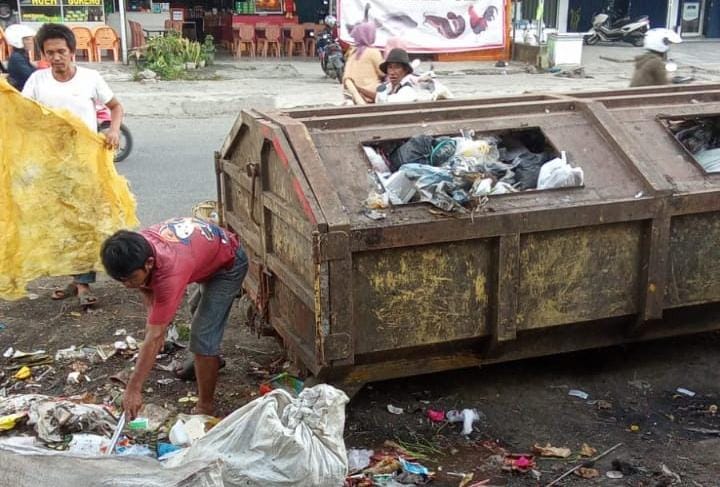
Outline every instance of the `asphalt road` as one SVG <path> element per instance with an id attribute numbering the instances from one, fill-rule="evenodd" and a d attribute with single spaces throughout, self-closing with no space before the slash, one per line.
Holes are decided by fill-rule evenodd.
<path id="1" fill-rule="evenodd" d="M 137 213 L 143 227 L 176 216 L 189 215 L 193 205 L 203 200 L 216 199 L 213 152 L 219 149 L 234 120 L 232 115 L 208 119 L 177 118 L 169 121 L 158 118 L 126 117 L 125 123 L 131 130 L 134 140 L 133 151 L 129 158 L 117 165 L 117 170 L 129 180 L 138 205 Z"/>

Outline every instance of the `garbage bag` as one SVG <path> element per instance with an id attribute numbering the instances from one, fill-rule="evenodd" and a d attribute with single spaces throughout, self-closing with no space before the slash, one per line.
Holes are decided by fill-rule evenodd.
<path id="1" fill-rule="evenodd" d="M 26 283 L 38 277 L 68 275 L 101 268 L 99 260 L 100 247 L 105 238 L 121 228 L 136 227 L 135 202 L 125 179 L 118 175 L 113 162 L 113 155 L 104 145 L 104 137 L 91 131 L 83 122 L 66 112 L 49 109 L 34 101 L 24 98 L 4 81 L 0 80 L 0 161 L 0 287 L 0 299 L 16 299 L 24 296 Z"/>
<path id="2" fill-rule="evenodd" d="M 582 168 L 578 167 L 574 168 L 567 163 L 563 158 L 556 158 L 542 165 L 538 178 L 537 189 L 550 189 L 582 186 L 584 177 Z"/>
<path id="3" fill-rule="evenodd" d="M 189 462 L 209 462 L 220 458 L 223 463 L 223 477 L 226 485 L 275 487 L 304 486 L 334 487 L 342 485 L 348 469 L 348 463 L 343 436 L 345 417 L 344 408 L 348 400 L 345 393 L 329 385 L 321 384 L 302 391 L 296 399 L 282 389 L 275 390 L 247 404 L 227 417 L 185 451 L 167 460 L 165 467 L 174 468 Z"/>
<path id="4" fill-rule="evenodd" d="M 396 171 L 402 166 L 409 163 L 430 164 L 430 160 L 433 149 L 433 137 L 428 135 L 416 135 L 409 139 L 390 154 L 391 170 Z"/>
<path id="5" fill-rule="evenodd" d="M 520 190 L 533 189 L 537 187 L 538 179 L 541 167 L 548 159 L 546 153 L 537 153 L 528 152 L 518 155 L 514 160 L 512 166 L 514 173 L 514 181 L 506 181 Z"/>

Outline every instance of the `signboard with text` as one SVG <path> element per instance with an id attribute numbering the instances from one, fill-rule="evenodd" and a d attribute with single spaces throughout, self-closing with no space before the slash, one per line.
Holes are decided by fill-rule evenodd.
<path id="1" fill-rule="evenodd" d="M 374 22 L 376 29 L 376 47 L 384 47 L 390 39 L 397 39 L 409 52 L 424 53 L 455 52 L 502 48 L 505 44 L 506 38 L 504 0 L 395 0 L 389 1 L 367 0 L 338 0 L 339 35 L 341 40 L 352 44 L 353 40 L 350 32 L 355 25 L 364 21 Z"/>

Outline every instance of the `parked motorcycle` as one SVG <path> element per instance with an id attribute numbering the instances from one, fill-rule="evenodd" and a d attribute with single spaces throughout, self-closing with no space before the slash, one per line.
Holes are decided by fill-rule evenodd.
<path id="1" fill-rule="evenodd" d="M 319 35 L 316 42 L 316 52 L 325 75 L 333 79 L 337 79 L 339 83 L 342 83 L 345 62 L 342 48 L 338 41 L 333 34 L 333 28 L 335 24 L 335 19 L 331 16 L 325 17 L 326 28 Z"/>
<path id="2" fill-rule="evenodd" d="M 600 41 L 611 42 L 627 42 L 639 47 L 643 46 L 643 39 L 650 26 L 649 18 L 645 16 L 640 17 L 634 21 L 627 17 L 618 20 L 610 24 L 608 14 L 597 14 L 593 20 L 593 27 L 584 35 L 584 42 L 588 45 L 592 45 L 596 44 Z"/>
<path id="3" fill-rule="evenodd" d="M 123 124 L 120 125 L 120 141 L 114 155 L 114 162 L 120 162 L 126 159 L 129 155 L 133 146 L 133 138 L 128 128 Z M 111 125 L 111 114 L 109 109 L 103 105 L 96 105 L 96 112 L 98 124 L 98 132 L 103 133 L 107 132 Z"/>

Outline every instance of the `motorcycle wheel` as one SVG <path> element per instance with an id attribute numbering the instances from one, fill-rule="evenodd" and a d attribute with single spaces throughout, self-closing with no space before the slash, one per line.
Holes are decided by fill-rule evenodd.
<path id="1" fill-rule="evenodd" d="M 584 38 L 585 44 L 590 45 L 594 45 L 598 43 L 600 39 L 598 38 L 600 37 L 595 34 L 585 35 Z"/>
<path id="2" fill-rule="evenodd" d="M 128 128 L 123 124 L 120 125 L 120 140 L 119 145 L 114 155 L 114 162 L 122 162 L 129 156 L 133 146 L 133 141 L 132 136 Z M 110 121 L 105 121 L 100 124 L 97 131 L 103 133 L 110 129 Z"/>
<path id="3" fill-rule="evenodd" d="M 339 58 L 336 58 L 332 60 L 333 64 L 333 65 L 336 77 L 339 83 L 342 84 L 343 82 L 344 68 L 344 64 L 343 60 Z"/>
<path id="4" fill-rule="evenodd" d="M 637 36 L 632 39 L 632 44 L 637 47 L 643 47 L 644 43 L 644 36 Z"/>

